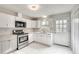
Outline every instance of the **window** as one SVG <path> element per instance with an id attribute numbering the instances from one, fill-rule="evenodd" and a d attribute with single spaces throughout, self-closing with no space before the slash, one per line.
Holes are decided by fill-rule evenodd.
<path id="1" fill-rule="evenodd" d="M 67 20 L 63 20 L 63 23 L 66 24 L 67 22 Z"/>
<path id="2" fill-rule="evenodd" d="M 66 32 L 67 26 L 67 20 L 56 20 L 56 32 Z"/>
<path id="3" fill-rule="evenodd" d="M 59 21 L 57 19 L 56 24 L 59 24 Z"/>
<path id="4" fill-rule="evenodd" d="M 62 24 L 62 20 L 60 20 L 60 24 Z"/>
<path id="5" fill-rule="evenodd" d="M 63 29 L 64 28 L 68 27 L 65 25 L 67 24 L 63 25 Z"/>

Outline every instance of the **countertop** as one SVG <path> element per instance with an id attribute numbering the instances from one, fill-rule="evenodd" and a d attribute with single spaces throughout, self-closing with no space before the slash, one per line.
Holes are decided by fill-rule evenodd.
<path id="1" fill-rule="evenodd" d="M 17 35 L 5 34 L 7 35 L 0 35 L 0 41 L 10 40 L 14 38 L 18 39 L 17 38 Z"/>

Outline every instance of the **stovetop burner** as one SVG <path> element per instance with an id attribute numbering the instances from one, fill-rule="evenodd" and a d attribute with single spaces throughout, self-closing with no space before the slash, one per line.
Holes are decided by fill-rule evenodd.
<path id="1" fill-rule="evenodd" d="M 19 34 L 15 34 L 18 35 L 24 35 L 29 33 L 17 33 Z"/>
<path id="2" fill-rule="evenodd" d="M 22 35 L 27 34 L 29 33 L 24 33 L 23 30 L 13 30 L 13 34 L 18 35 Z"/>

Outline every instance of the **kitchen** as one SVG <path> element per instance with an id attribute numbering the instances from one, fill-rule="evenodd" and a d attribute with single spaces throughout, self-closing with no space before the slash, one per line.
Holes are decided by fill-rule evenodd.
<path id="1" fill-rule="evenodd" d="M 53 53 L 68 54 L 75 54 L 79 53 L 79 48 L 78 43 L 79 45 L 78 36 L 78 28 L 79 18 L 78 20 L 79 16 L 78 17 L 79 13 L 79 5 L 75 4 L 38 4 L 40 5 L 36 4 L 35 5 L 29 4 L 31 5 L 25 4 L 17 4 L 19 5 L 15 4 L 13 5 L 5 4 L 1 4 L 0 7 L 0 54 L 20 54 L 22 53 L 27 54 L 31 53 L 29 54 L 41 53 L 39 54 L 46 53 L 51 53 L 55 54 Z"/>

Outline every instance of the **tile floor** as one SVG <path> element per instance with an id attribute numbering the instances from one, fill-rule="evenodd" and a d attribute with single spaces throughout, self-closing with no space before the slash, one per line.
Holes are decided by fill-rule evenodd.
<path id="1" fill-rule="evenodd" d="M 16 51 L 15 51 L 10 54 L 72 54 L 72 52 L 70 48 L 62 46 L 57 45 L 53 45 L 52 47 L 45 46 L 41 44 L 37 43 L 31 43 L 30 45 L 26 47 Z"/>

